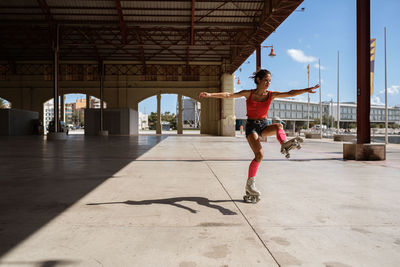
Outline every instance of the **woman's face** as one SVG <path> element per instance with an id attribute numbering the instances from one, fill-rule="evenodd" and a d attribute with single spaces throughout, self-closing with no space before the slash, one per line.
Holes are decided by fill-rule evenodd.
<path id="1" fill-rule="evenodd" d="M 260 80 L 259 81 L 259 85 L 265 87 L 263 88 L 268 89 L 271 82 L 271 76 L 272 75 L 268 74 L 266 75 Z"/>

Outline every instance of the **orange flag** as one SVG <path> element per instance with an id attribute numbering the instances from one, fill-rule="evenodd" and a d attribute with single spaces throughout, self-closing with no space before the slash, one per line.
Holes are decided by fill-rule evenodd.
<path id="1" fill-rule="evenodd" d="M 370 76 L 371 82 L 370 80 L 371 86 L 371 97 L 373 93 L 373 89 L 374 71 L 374 67 L 375 55 L 375 51 L 376 39 L 374 38 L 370 40 Z"/>

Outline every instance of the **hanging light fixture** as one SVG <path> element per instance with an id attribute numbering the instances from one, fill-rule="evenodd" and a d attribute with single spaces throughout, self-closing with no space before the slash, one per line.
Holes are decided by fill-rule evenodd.
<path id="1" fill-rule="evenodd" d="M 271 46 L 271 50 L 269 56 L 272 57 L 276 56 L 275 52 L 274 54 L 274 50 L 273 46 Z"/>

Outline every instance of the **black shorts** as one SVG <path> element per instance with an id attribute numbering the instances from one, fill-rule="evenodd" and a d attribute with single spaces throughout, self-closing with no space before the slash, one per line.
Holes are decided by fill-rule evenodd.
<path id="1" fill-rule="evenodd" d="M 252 133 L 254 132 L 258 134 L 260 138 L 262 135 L 262 131 L 268 126 L 268 122 L 267 119 L 255 120 L 250 120 L 248 119 L 246 123 L 246 137 Z"/>

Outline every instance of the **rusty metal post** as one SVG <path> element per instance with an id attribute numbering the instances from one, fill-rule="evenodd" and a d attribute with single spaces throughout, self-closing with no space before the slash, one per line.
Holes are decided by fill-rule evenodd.
<path id="1" fill-rule="evenodd" d="M 59 102 L 58 104 L 59 98 L 59 25 L 56 25 L 56 40 L 54 40 L 54 80 L 54 106 L 54 132 L 60 132 L 59 125 Z"/>
<path id="2" fill-rule="evenodd" d="M 357 144 L 363 144 L 370 143 L 370 66 L 370 0 L 357 0 Z"/>
<path id="3" fill-rule="evenodd" d="M 260 70 L 261 68 L 261 45 L 258 45 L 256 48 L 256 71 Z"/>

